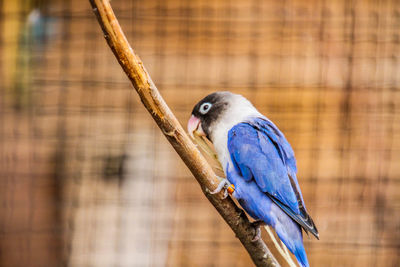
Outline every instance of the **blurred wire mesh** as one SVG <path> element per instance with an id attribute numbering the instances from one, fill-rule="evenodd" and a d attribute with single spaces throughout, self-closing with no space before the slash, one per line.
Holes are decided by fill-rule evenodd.
<path id="1" fill-rule="evenodd" d="M 0 266 L 251 266 L 250 259 L 233 234 L 203 196 L 197 184 L 144 109 L 106 44 L 88 2 L 75 0 L 53 1 L 1 0 L 0 79 Z M 298 160 L 300 182 L 307 205 L 320 230 L 321 241 L 305 237 L 305 244 L 311 266 L 400 266 L 400 260 L 400 58 L 400 1 L 259 1 L 220 0 L 216 1 L 152 0 L 113 0 L 112 4 L 131 44 L 136 49 L 163 96 L 182 123 L 186 124 L 193 105 L 206 94 L 219 90 L 228 90 L 243 94 L 282 129 L 293 146 Z"/>

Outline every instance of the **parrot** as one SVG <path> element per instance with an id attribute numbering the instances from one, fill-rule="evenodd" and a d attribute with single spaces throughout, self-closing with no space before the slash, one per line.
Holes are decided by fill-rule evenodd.
<path id="1" fill-rule="evenodd" d="M 319 239 L 319 233 L 311 217 L 307 212 L 296 174 L 297 170 L 296 161 L 293 149 L 283 134 L 273 122 L 263 115 L 243 96 L 226 91 L 219 91 L 208 95 L 196 104 L 193 109 L 187 126 L 190 137 L 194 138 L 194 134 L 208 139 L 213 145 L 226 177 L 222 179 L 217 188 L 211 193 L 215 194 L 224 189 L 226 198 L 228 189 L 232 184 L 234 189 L 232 195 L 246 212 L 256 221 L 272 227 L 281 241 L 295 257 L 300 265 L 304 267 L 309 266 L 303 242 L 302 228 L 308 235 L 309 232 Z"/>

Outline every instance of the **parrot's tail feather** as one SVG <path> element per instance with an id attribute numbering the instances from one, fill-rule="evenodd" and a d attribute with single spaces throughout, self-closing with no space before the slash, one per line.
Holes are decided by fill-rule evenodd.
<path id="1" fill-rule="evenodd" d="M 264 226 L 266 230 L 274 244 L 278 251 L 286 261 L 290 267 L 297 267 L 297 266 L 294 262 L 290 256 L 287 251 L 286 246 L 283 247 L 283 250 L 282 248 L 279 244 L 271 230 L 269 226 L 267 225 Z"/>
<path id="2" fill-rule="evenodd" d="M 301 265 L 303 267 L 309 267 L 309 264 L 307 258 L 306 253 L 302 244 L 298 246 L 296 246 L 296 250 L 295 250 L 294 254 L 297 260 Z"/>
<path id="3" fill-rule="evenodd" d="M 297 214 L 292 211 L 288 206 L 284 204 L 278 199 L 272 195 L 271 195 L 267 193 L 267 194 L 276 205 L 278 206 L 288 215 L 302 227 L 307 233 L 310 232 L 318 239 L 319 239 L 319 234 L 317 229 L 312 219 L 307 213 L 303 207 L 300 208 L 301 214 Z"/>

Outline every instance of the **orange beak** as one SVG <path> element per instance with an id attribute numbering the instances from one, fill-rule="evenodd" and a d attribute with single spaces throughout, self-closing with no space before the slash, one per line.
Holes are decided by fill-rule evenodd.
<path id="1" fill-rule="evenodd" d="M 201 136 L 205 136 L 205 134 L 201 126 L 201 124 L 200 119 L 192 115 L 189 120 L 188 123 L 188 127 L 187 125 L 188 131 L 190 136 L 194 139 L 194 137 L 193 133 L 197 133 L 196 134 Z"/>

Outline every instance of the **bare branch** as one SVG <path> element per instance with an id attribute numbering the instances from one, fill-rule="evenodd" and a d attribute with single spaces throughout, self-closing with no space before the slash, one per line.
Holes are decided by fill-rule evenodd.
<path id="1" fill-rule="evenodd" d="M 276 260 L 267 247 L 261 238 L 256 241 L 252 241 L 255 233 L 255 229 L 242 210 L 237 207 L 231 198 L 222 199 L 222 194 L 210 195 L 209 190 L 214 190 L 219 184 L 213 171 L 205 159 L 190 139 L 159 93 L 139 57 L 130 46 L 116 18 L 108 0 L 89 0 L 100 24 L 104 33 L 105 38 L 118 61 L 129 78 L 140 97 L 142 102 L 166 137 L 190 170 L 200 185 L 203 192 L 234 232 L 250 255 L 254 263 L 258 266 L 279 266 Z"/>

